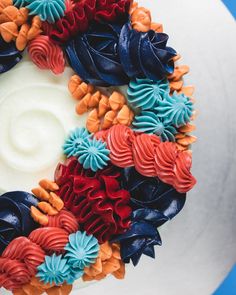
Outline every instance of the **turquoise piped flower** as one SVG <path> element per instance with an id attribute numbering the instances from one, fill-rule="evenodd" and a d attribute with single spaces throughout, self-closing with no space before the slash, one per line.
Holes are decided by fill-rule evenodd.
<path id="1" fill-rule="evenodd" d="M 36 274 L 36 278 L 37 277 L 46 284 L 48 283 L 51 284 L 60 285 L 64 283 L 67 279 L 70 274 L 70 267 L 68 264 L 67 259 L 62 258 L 62 255 L 56 256 L 58 255 L 54 254 L 51 256 L 46 256 L 45 259 L 44 263 L 37 267 L 38 271 L 38 273 Z"/>
<path id="2" fill-rule="evenodd" d="M 28 8 L 30 12 L 29 14 L 32 15 L 38 15 L 42 21 L 48 21 L 49 23 L 53 23 L 55 22 L 63 16 L 64 16 L 66 7 L 65 2 L 65 0 L 27 0 L 28 4 L 29 3 L 26 7 Z"/>
<path id="3" fill-rule="evenodd" d="M 136 79 L 131 81 L 129 85 L 129 87 L 127 91 L 129 104 L 134 108 L 138 108 L 142 110 L 152 110 L 157 106 L 158 102 L 162 100 L 165 93 L 169 93 L 169 84 L 167 80 L 165 79 L 157 81 L 152 81 L 154 80 L 136 78 Z"/>
<path id="4" fill-rule="evenodd" d="M 164 122 L 167 123 L 171 124 L 178 128 L 186 124 L 191 121 L 191 117 L 193 113 L 193 104 L 189 98 L 183 94 L 179 94 L 176 92 L 172 95 L 174 96 L 166 95 L 165 96 L 163 100 L 164 101 L 160 101 L 158 106 L 155 109 L 159 118 L 163 118 Z"/>
<path id="5" fill-rule="evenodd" d="M 63 151 L 64 153 L 68 158 L 72 156 L 77 156 L 80 146 L 84 141 L 90 138 L 91 138 L 92 135 L 84 128 L 76 128 L 75 130 L 71 132 L 70 136 L 66 140 L 63 146 Z"/>
<path id="6" fill-rule="evenodd" d="M 68 263 L 72 268 L 77 269 L 84 270 L 84 268 L 89 266 L 90 265 L 95 262 L 95 260 L 98 256 L 99 249 L 99 245 L 97 240 L 94 236 L 90 235 L 86 235 L 86 232 L 82 232 L 78 231 L 77 232 L 70 235 L 69 238 L 69 242 L 65 247 L 66 252 L 65 257 L 68 261 Z"/>
<path id="7" fill-rule="evenodd" d="M 67 278 L 66 282 L 69 284 L 73 284 L 74 282 L 75 281 L 82 277 L 83 273 L 84 275 L 84 270 L 82 270 L 79 268 L 70 267 L 70 274 Z"/>
<path id="8" fill-rule="evenodd" d="M 133 129 L 138 132 L 142 132 L 150 134 L 155 134 L 158 136 L 160 136 L 162 141 L 170 141 L 174 142 L 175 140 L 175 134 L 177 134 L 177 131 L 175 127 L 169 124 L 164 123 L 157 115 L 157 114 L 151 111 L 144 111 L 139 114 L 139 115 L 135 116 L 135 118 L 133 122 Z"/>
<path id="9" fill-rule="evenodd" d="M 13 5 L 18 8 L 25 7 L 27 4 L 27 0 L 13 0 Z"/>
<path id="10" fill-rule="evenodd" d="M 79 162 L 82 164 L 85 169 L 90 169 L 95 172 L 100 169 L 102 169 L 106 166 L 107 166 L 109 160 L 110 160 L 108 156 L 110 152 L 106 147 L 106 143 L 101 142 L 103 141 L 98 140 L 95 138 L 91 139 L 93 140 L 84 140 L 79 147 L 77 154 Z"/>

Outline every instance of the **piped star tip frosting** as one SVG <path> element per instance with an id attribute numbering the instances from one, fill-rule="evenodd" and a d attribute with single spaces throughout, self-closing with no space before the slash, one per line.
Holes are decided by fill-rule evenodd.
<path id="1" fill-rule="evenodd" d="M 190 71 L 188 66 L 179 64 L 180 56 L 168 43 L 169 36 L 164 32 L 162 24 L 154 23 L 150 11 L 129 0 L 88 0 L 84 1 L 70 0 L 0 0 L 0 74 L 4 75 L 21 62 L 22 55 L 26 54 L 39 71 L 51 71 L 50 80 L 61 86 L 56 77 L 64 73 L 70 67 L 73 74 L 68 82 L 68 103 L 75 103 L 75 114 L 65 114 L 77 118 L 83 115 L 86 119 L 83 126 L 76 125 L 64 139 L 64 143 L 60 148 L 62 161 L 56 167 L 53 181 L 44 177 L 31 192 L 19 191 L 10 191 L 0 195 L 0 286 L 16 295 L 41 294 L 69 295 L 75 281 L 95 281 L 104 279 L 111 274 L 118 279 L 124 279 L 126 266 L 130 262 L 136 267 L 141 262 L 143 254 L 155 259 L 155 249 L 162 245 L 159 228 L 174 218 L 184 208 L 188 192 L 195 186 L 196 180 L 191 172 L 192 160 L 191 146 L 197 139 L 191 134 L 195 129 L 193 122 L 196 116 L 194 108 L 193 86 L 185 85 L 183 77 Z"/>

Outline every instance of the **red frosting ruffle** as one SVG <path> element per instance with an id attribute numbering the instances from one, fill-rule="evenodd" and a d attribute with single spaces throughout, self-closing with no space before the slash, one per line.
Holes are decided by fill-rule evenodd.
<path id="1" fill-rule="evenodd" d="M 106 132 L 95 135 L 96 137 L 106 141 L 108 149 L 110 150 L 110 158 L 112 163 L 117 166 L 122 168 L 131 166 L 135 166 L 135 169 L 141 174 L 148 177 L 157 177 L 164 182 L 171 185 L 179 192 L 184 193 L 190 190 L 195 185 L 196 180 L 192 175 L 190 171 L 191 170 L 192 160 L 191 153 L 187 151 L 182 151 L 178 150 L 176 144 L 171 142 L 160 142 L 160 139 L 155 135 L 151 135 L 138 133 L 134 133 L 129 127 L 122 125 L 115 125 Z"/>
<path id="2" fill-rule="evenodd" d="M 117 170 L 112 167 L 102 170 L 95 174 L 91 174 L 90 170 L 84 170 L 76 158 L 72 157 L 67 160 L 65 164 L 59 164 L 55 174 L 55 180 L 61 189 L 57 192 L 64 202 L 66 208 L 72 212 L 75 215 L 80 226 L 84 230 L 89 234 L 93 234 L 101 244 L 108 240 L 110 240 L 114 235 L 123 233 L 130 225 L 130 219 L 131 209 L 128 205 L 130 198 L 129 192 L 120 188 L 118 178 L 120 174 Z"/>
<path id="3" fill-rule="evenodd" d="M 89 28 L 89 23 L 93 20 L 110 22 L 119 21 L 122 17 L 127 15 L 129 11 L 130 5 L 130 0 L 85 0 L 81 1 L 72 1 L 75 3 L 71 5 L 67 5 L 67 10 L 64 16 L 55 23 L 53 24 L 44 23 L 43 26 L 44 34 L 48 35 L 51 39 L 53 41 L 57 43 L 63 43 L 67 42 L 70 38 L 74 37 L 78 33 L 84 32 Z"/>

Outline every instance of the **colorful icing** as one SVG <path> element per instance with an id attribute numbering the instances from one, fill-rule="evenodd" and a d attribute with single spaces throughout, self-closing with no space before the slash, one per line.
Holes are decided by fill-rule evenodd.
<path id="1" fill-rule="evenodd" d="M 154 143 L 155 150 L 154 155 L 150 153 L 150 163 L 146 166 L 154 165 L 155 173 L 153 176 L 154 171 L 152 168 L 147 170 L 145 168 L 147 163 L 143 163 L 143 158 L 147 158 L 145 154 L 145 138 L 139 139 L 142 134 L 135 135 L 129 128 L 121 125 L 115 125 L 108 130 L 106 137 L 107 146 L 110 151 L 110 158 L 112 163 L 117 166 L 123 168 L 135 165 L 135 168 L 143 175 L 149 177 L 157 176 L 164 182 L 173 186 L 179 192 L 187 192 L 195 185 L 196 181 L 190 172 L 191 166 L 191 154 L 184 151 L 179 151 L 174 143 L 168 142 L 161 142 L 155 147 L 156 143 Z M 184 174 L 185 180 L 180 183 L 176 180 L 180 177 L 180 171 Z M 146 135 L 147 138 L 153 135 Z M 139 157 L 134 156 L 139 153 Z M 185 182 L 186 186 L 182 186 Z M 133 161 L 136 157 L 136 162 Z M 121 144 L 125 142 L 127 144 Z"/>
<path id="2" fill-rule="evenodd" d="M 61 18 L 64 14 L 66 8 L 65 4 L 65 0 L 27 0 L 28 5 L 26 6 L 29 11 L 30 11 L 30 15 L 38 15 L 42 21 L 48 21 L 49 23 L 53 23 L 57 20 Z"/>
<path id="3" fill-rule="evenodd" d="M 151 110 L 155 108 L 158 104 L 158 102 L 162 100 L 165 93 L 170 91 L 169 90 L 169 84 L 167 80 L 163 80 L 153 81 L 154 80 L 136 78 L 136 79 L 131 81 L 129 85 L 129 87 L 127 91 L 128 97 L 128 101 L 136 110 L 136 108 L 140 108 L 142 110 Z"/>
<path id="4" fill-rule="evenodd" d="M 62 258 L 62 255 L 57 256 L 55 253 L 51 256 L 46 256 L 45 259 L 44 263 L 38 266 L 38 271 L 36 275 L 40 280 L 46 284 L 51 284 L 60 285 L 64 283 L 68 277 L 70 273 L 70 267 L 67 263 L 67 259 Z"/>
<path id="5" fill-rule="evenodd" d="M 31 217 L 30 214 L 30 207 L 37 205 L 38 201 L 33 195 L 26 192 L 17 191 L 15 192 L 8 192 L 0 196 L 0 205 L 1 203 L 0 212 L 0 253 L 4 252 L 3 251 L 11 241 L 20 236 L 27 236 L 38 226 Z"/>
<path id="6" fill-rule="evenodd" d="M 149 10 L 143 7 L 137 7 L 136 10 L 135 8 L 131 14 L 131 23 L 134 30 L 141 32 L 148 32 L 151 28 L 151 14 Z"/>
<path id="7" fill-rule="evenodd" d="M 123 68 L 120 61 L 120 57 L 118 53 L 119 35 L 123 25 L 115 24 L 117 25 L 109 24 L 93 23 L 89 28 L 87 32 L 81 35 L 77 35 L 66 47 L 66 51 L 70 65 L 81 78 L 85 81 L 99 86 L 116 85 L 120 85 L 127 84 L 128 78 L 124 72 Z"/>
<path id="8" fill-rule="evenodd" d="M 69 242 L 66 246 L 65 248 L 66 252 L 65 258 L 69 259 L 68 260 L 68 264 L 73 268 L 76 268 L 82 270 L 86 267 L 87 267 L 94 262 L 98 255 L 99 247 L 97 239 L 91 235 L 87 235 L 86 232 L 82 232 L 78 231 L 76 233 L 72 233 L 69 237 Z"/>
<path id="9" fill-rule="evenodd" d="M 167 74 L 173 73 L 174 69 L 174 64 L 173 59 L 176 55 L 176 51 L 170 47 L 166 46 L 168 39 L 168 35 L 163 33 L 157 33 L 151 30 L 145 33 L 136 31 L 132 29 L 131 25 L 128 23 L 123 26 L 120 34 L 119 53 L 122 65 L 125 72 L 130 78 L 140 77 L 145 77 L 151 80 L 160 80 L 166 77 Z"/>
<path id="10" fill-rule="evenodd" d="M 161 137 L 162 141 L 170 141 L 174 142 L 175 140 L 175 134 L 177 134 L 177 131 L 175 127 L 169 122 L 165 123 L 164 119 L 163 119 L 159 117 L 159 113 L 155 114 L 157 113 L 150 111 L 144 111 L 140 113 L 141 114 L 135 116 L 133 123 L 134 130 L 138 132 L 142 132 L 150 134 L 156 134 L 156 135 Z"/>
<path id="11" fill-rule="evenodd" d="M 183 94 L 178 94 L 174 91 L 173 96 L 171 96 L 167 94 L 164 96 L 163 100 L 159 102 L 158 106 L 156 108 L 157 115 L 158 117 L 163 119 L 166 123 L 174 125 L 176 127 L 180 127 L 190 122 L 192 114 L 193 114 L 193 104 L 190 99 Z"/>
<path id="12" fill-rule="evenodd" d="M 19 8 L 26 6 L 28 2 L 28 0 L 13 0 L 14 7 L 15 6 Z"/>
<path id="13" fill-rule="evenodd" d="M 81 146 L 83 142 L 91 138 L 91 134 L 84 128 L 77 128 L 71 132 L 69 136 L 66 140 L 63 146 L 63 151 L 64 153 L 68 158 L 72 156 L 77 156 Z"/>
<path id="14" fill-rule="evenodd" d="M 107 242 L 101 245 L 100 246 L 99 253 L 95 263 L 92 264 L 84 269 L 83 281 L 100 280 L 105 278 L 106 276 L 111 274 L 118 279 L 123 279 L 125 275 L 125 267 L 124 263 L 121 258 L 120 253 L 120 248 L 119 244 L 113 243 L 111 244 Z"/>
<path id="15" fill-rule="evenodd" d="M 52 71 L 53 73 L 57 75 L 63 73 L 65 68 L 65 61 L 62 49 L 58 45 L 51 43 L 48 36 L 42 36 L 40 35 L 30 42 L 28 46 L 28 52 L 30 57 L 35 64 L 41 69 L 48 69 Z"/>
<path id="16" fill-rule="evenodd" d="M 12 42 L 8 43 L 3 40 L 1 36 L 0 37 L 0 74 L 1 74 L 8 71 L 12 68 L 21 60 L 22 56 L 19 50 L 17 50 L 15 44 Z"/>
<path id="17" fill-rule="evenodd" d="M 93 140 L 86 140 L 81 143 L 77 152 L 78 160 L 83 166 L 86 169 L 90 169 L 95 172 L 100 169 L 102 169 L 106 166 L 108 165 L 109 157 L 108 158 L 110 151 L 106 148 L 106 144 L 101 141 L 100 141 L 95 138 L 91 139 Z"/>
<path id="18" fill-rule="evenodd" d="M 132 262 L 135 267 L 141 258 L 142 254 L 155 258 L 155 253 L 154 246 L 157 245 L 161 246 L 162 243 L 161 238 L 157 229 L 160 226 L 168 220 L 162 213 L 157 210 L 147 209 L 139 209 L 132 212 L 132 221 L 130 229 L 123 234 L 113 240 L 120 242 L 121 248 L 121 254 L 122 260 L 126 263 Z"/>
<path id="19" fill-rule="evenodd" d="M 125 231 L 129 226 L 129 219 L 131 211 L 129 204 L 130 197 L 129 192 L 121 188 L 118 180 L 120 175 L 119 170 L 112 166 L 91 175 L 91 171 L 83 169 L 82 165 L 78 162 L 76 158 L 69 158 L 64 165 L 60 163 L 55 173 L 55 179 L 60 188 L 58 194 L 64 202 L 66 208 L 74 214 L 80 226 L 80 230 L 84 231 L 95 236 L 101 244 L 107 241 L 113 236 Z"/>

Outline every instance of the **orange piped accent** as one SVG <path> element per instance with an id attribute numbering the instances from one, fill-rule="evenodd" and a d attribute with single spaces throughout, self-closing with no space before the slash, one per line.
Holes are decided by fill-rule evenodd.
<path id="1" fill-rule="evenodd" d="M 13 5 L 13 1 L 11 0 L 0 0 L 0 13 L 2 13 L 3 9 L 9 6 L 12 6 Z"/>
<path id="2" fill-rule="evenodd" d="M 32 189 L 32 193 L 40 200 L 45 201 L 49 201 L 50 195 L 44 188 L 40 187 Z"/>
<path id="3" fill-rule="evenodd" d="M 39 223 L 40 225 L 45 226 L 47 225 L 49 221 L 47 216 L 38 210 L 36 207 L 32 206 L 31 207 L 31 215 L 35 222 Z"/>
<path id="4" fill-rule="evenodd" d="M 40 20 L 39 16 L 34 16 L 32 20 L 31 28 L 30 29 L 28 33 L 27 37 L 29 41 L 33 39 L 39 35 L 42 31 L 41 29 L 42 23 L 41 18 Z"/>
<path id="5" fill-rule="evenodd" d="M 42 179 L 39 183 L 40 186 L 46 190 L 52 191 L 50 192 L 57 191 L 59 188 L 59 186 L 54 182 L 47 179 Z"/>
<path id="6" fill-rule="evenodd" d="M 109 102 L 109 98 L 107 96 L 103 95 L 102 94 L 100 101 L 99 100 L 98 110 L 98 114 L 99 118 L 105 115 L 110 109 L 111 108 Z"/>
<path id="7" fill-rule="evenodd" d="M 58 214 L 58 211 L 51 206 L 52 205 L 46 202 L 39 202 L 38 204 L 38 208 L 43 212 L 49 215 L 52 215 L 53 216 Z"/>
<path id="8" fill-rule="evenodd" d="M 99 116 L 98 118 L 98 113 L 97 109 L 92 110 L 89 114 L 87 119 L 86 128 L 87 128 L 89 132 L 93 133 L 97 133 L 95 132 L 99 131 L 100 123 Z"/>
<path id="9" fill-rule="evenodd" d="M 159 23 L 153 23 L 155 22 L 151 23 L 151 25 L 150 29 L 153 30 L 158 33 L 163 33 L 163 25 Z"/>
<path id="10" fill-rule="evenodd" d="M 134 2 L 132 1 L 130 8 L 129 14 L 132 15 L 132 14 L 138 7 L 138 3 L 136 2 Z"/>
<path id="11" fill-rule="evenodd" d="M 7 22 L 0 25 L 0 33 L 5 42 L 9 43 L 10 42 L 14 40 L 18 35 L 18 29 L 17 25 L 13 22 Z"/>
<path id="12" fill-rule="evenodd" d="M 108 111 L 106 114 L 105 113 L 104 120 L 101 127 L 102 129 L 106 129 L 110 128 L 113 124 L 114 119 L 115 120 L 117 114 L 114 110 L 110 110 L 112 111 Z"/>
<path id="13" fill-rule="evenodd" d="M 134 9 L 131 15 L 131 19 L 132 27 L 136 30 L 140 32 L 147 32 L 150 30 L 151 26 L 151 14 L 149 10 L 143 7 L 136 7 L 138 8 Z"/>
<path id="14" fill-rule="evenodd" d="M 130 120 L 133 116 L 131 114 L 132 112 L 127 105 L 124 105 L 117 115 L 117 123 L 120 124 L 128 126 L 131 124 L 131 120 Z"/>
<path id="15" fill-rule="evenodd" d="M 7 6 L 7 7 L 3 9 L 0 15 L 0 23 L 13 22 L 17 20 L 17 18 L 19 10 L 14 6 Z"/>
<path id="16" fill-rule="evenodd" d="M 93 94 L 89 93 L 88 93 L 79 101 L 76 107 L 76 111 L 78 114 L 82 114 L 88 111 L 90 108 L 97 107 L 101 98 L 101 93 L 98 91 Z"/>
<path id="17" fill-rule="evenodd" d="M 192 96 L 194 92 L 194 86 L 183 86 L 179 92 L 180 93 L 182 93 L 189 97 L 193 97 Z"/>
<path id="18" fill-rule="evenodd" d="M 171 74 L 168 78 L 169 80 L 174 81 L 179 81 L 183 76 L 189 72 L 189 67 L 186 65 L 179 65 L 181 66 L 176 66 L 174 70 L 173 74 Z"/>
<path id="19" fill-rule="evenodd" d="M 19 9 L 17 15 L 17 19 L 16 17 L 15 23 L 19 26 L 20 26 L 27 22 L 28 18 L 28 9 L 24 7 L 23 7 Z"/>
<path id="20" fill-rule="evenodd" d="M 112 110 L 116 111 L 122 108 L 126 101 L 125 100 L 125 96 L 120 93 L 116 91 L 115 90 L 109 98 L 109 103 Z"/>
<path id="21" fill-rule="evenodd" d="M 54 193 L 52 192 L 50 192 L 50 195 L 49 202 L 57 211 L 61 211 L 63 209 L 64 205 L 64 203 L 61 198 Z"/>
<path id="22" fill-rule="evenodd" d="M 182 88 L 184 84 L 184 83 L 181 79 L 180 81 L 176 81 L 175 83 L 175 81 L 171 81 L 170 84 L 170 91 L 172 92 L 176 91 L 180 91 Z"/>
<path id="23" fill-rule="evenodd" d="M 189 133 L 195 130 L 196 130 L 196 126 L 192 124 L 188 124 L 179 128 L 179 131 L 183 133 Z"/>
<path id="24" fill-rule="evenodd" d="M 115 277 L 119 279 L 123 279 L 125 275 L 125 268 L 124 264 L 121 259 L 120 254 L 120 246 L 117 244 L 110 244 L 107 242 L 100 246 L 99 254 L 94 264 L 93 263 L 90 267 L 86 267 L 84 270 L 85 274 L 83 276 L 83 280 L 86 281 L 96 280 L 100 280 L 104 278 L 108 275 L 111 274 L 115 276 Z"/>
<path id="25" fill-rule="evenodd" d="M 186 135 L 182 138 L 180 138 L 176 140 L 177 143 L 182 146 L 187 147 L 195 142 L 196 142 L 197 138 L 194 136 Z"/>
<path id="26" fill-rule="evenodd" d="M 69 82 L 68 87 L 70 92 L 75 99 L 79 100 L 83 98 L 87 93 L 92 93 L 93 91 L 93 86 L 82 81 L 80 77 L 77 75 L 73 75 L 75 76 L 72 76 Z"/>
<path id="27" fill-rule="evenodd" d="M 25 48 L 28 42 L 28 40 L 27 36 L 30 29 L 30 26 L 27 24 L 23 24 L 20 29 L 19 33 L 16 39 L 16 46 L 18 50 L 23 51 Z"/>

